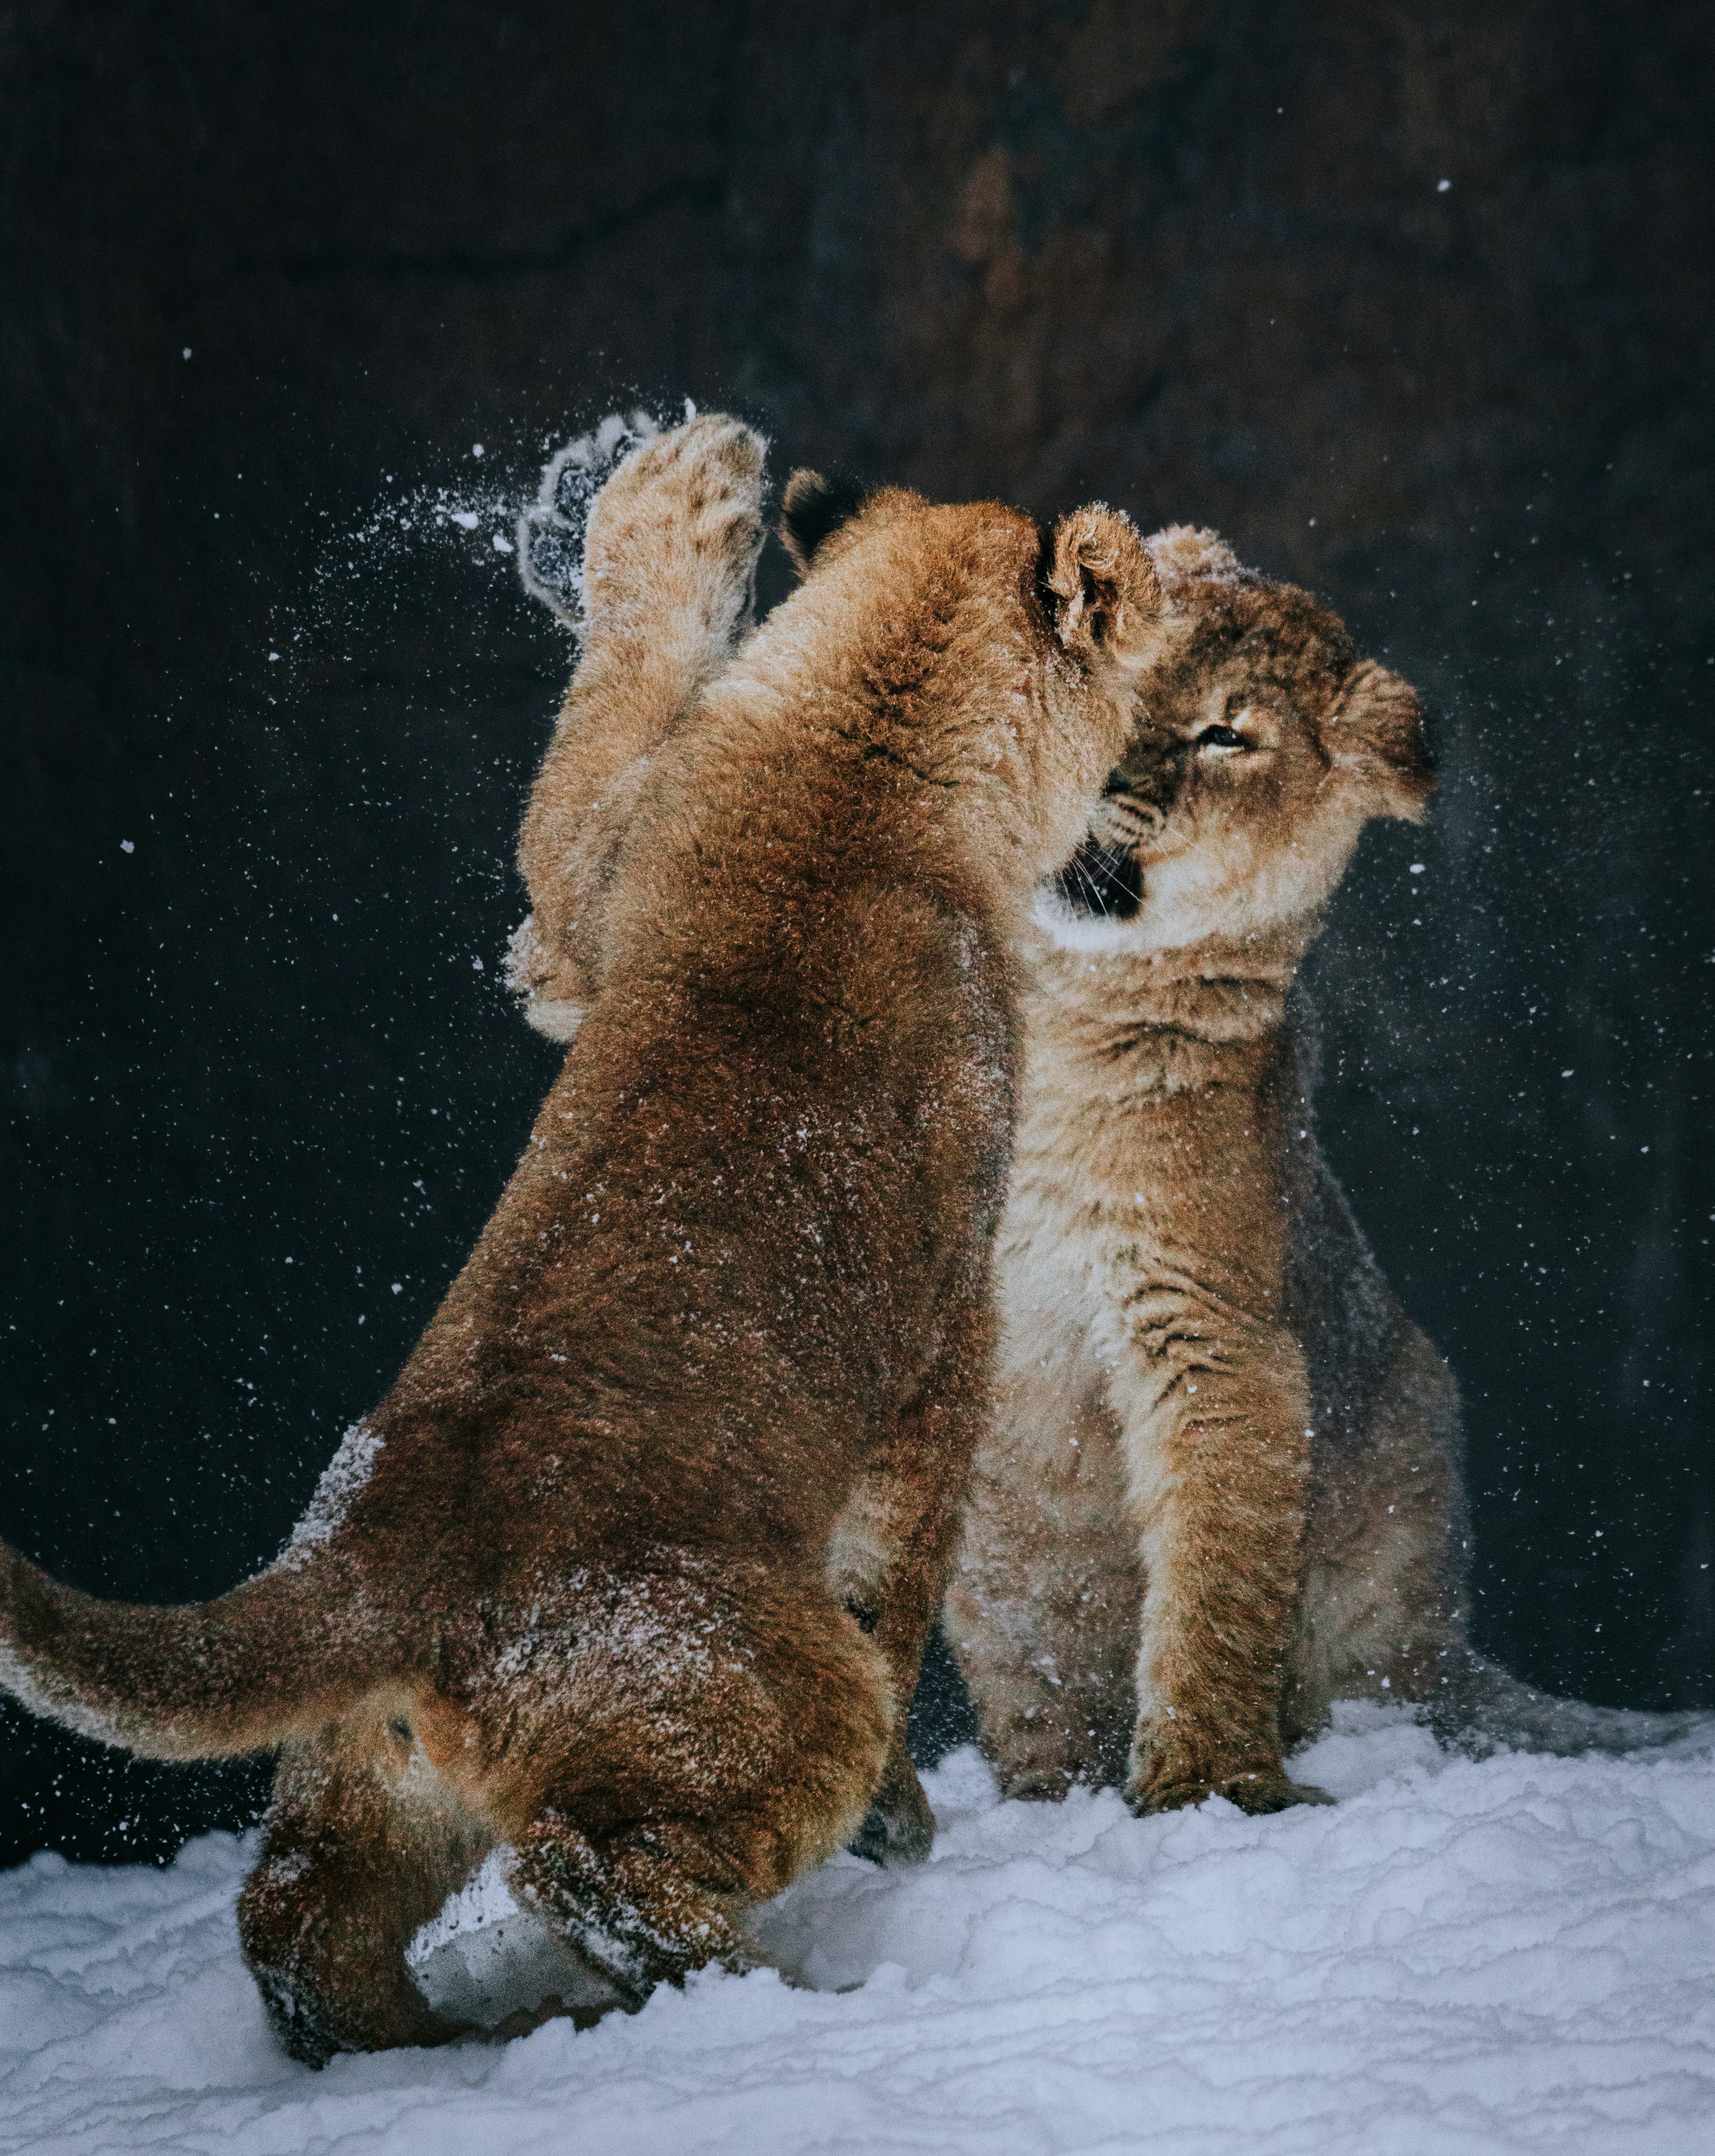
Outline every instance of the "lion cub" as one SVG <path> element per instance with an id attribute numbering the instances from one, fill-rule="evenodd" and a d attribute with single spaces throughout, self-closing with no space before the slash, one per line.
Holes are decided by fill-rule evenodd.
<path id="1" fill-rule="evenodd" d="M 1214 535 L 1177 527 L 1145 542 L 1164 593 L 1163 648 L 1142 681 L 1137 726 L 1074 867 L 1041 894 L 1028 940 L 1025 1076 L 1012 1181 L 996 1250 L 1002 1331 L 995 1426 L 982 1447 L 946 1622 L 1007 1792 L 1052 1797 L 1076 1781 L 1121 1783 L 1136 1809 L 1159 1811 L 1219 1792 L 1252 1812 L 1322 1797 L 1286 1778 L 1281 1753 L 1348 1696 L 1425 1702 L 1439 1726 L 1557 1749 L 1637 1744 L 1682 1726 L 1674 1717 L 1616 1713 L 1537 1695 L 1473 1655 L 1466 1639 L 1466 1534 L 1457 1393 L 1445 1364 L 1392 1296 L 1317 1145 L 1287 992 L 1368 819 L 1420 816 L 1432 786 L 1415 696 L 1399 677 L 1358 657 L 1340 621 L 1302 592 L 1247 572 Z"/>
<path id="2" fill-rule="evenodd" d="M 541 501 L 519 521 L 518 555 L 524 588 L 578 632 L 581 657 L 525 817 L 517 859 L 532 909 L 512 939 L 509 978 L 531 1024 L 552 1040 L 572 1040 L 603 973 L 610 865 L 632 824 L 654 760 L 684 727 L 698 723 L 706 696 L 751 629 L 756 559 L 764 536 L 760 512 L 761 442 L 732 420 L 703 419 L 662 436 L 643 413 L 563 448 L 544 470 Z M 1135 670 L 1155 649 L 1150 623 L 1158 601 L 1148 563 L 1128 523 L 1097 507 L 1066 520 L 1037 565 L 1042 597 L 1075 644 L 1089 634 L 1112 641 L 1117 624 L 1085 615 L 1136 578 L 1126 632 Z M 911 1861 L 927 1853 L 935 1823 L 906 1748 L 907 1718 L 922 1640 L 911 1620 L 887 1763 L 870 1813 L 850 1846 L 876 1861 Z M 803 470 L 791 475 L 782 506 L 779 533 L 801 576 L 877 494 Z M 889 1637 L 901 1620 L 882 1590 L 872 1548 L 877 1524 L 860 1502 L 843 1520 L 829 1548 L 829 1588 L 863 1624 Z M 634 572 L 639 531 L 651 530 L 647 581 Z M 580 515 L 594 479 L 604 482 Z M 983 1383 L 968 1403 L 978 1413 Z"/>
<path id="3" fill-rule="evenodd" d="M 1015 1075 L 1013 937 L 1035 882 L 1071 854 L 1123 741 L 1133 680 L 1153 649 L 1156 578 L 1130 528 L 1101 511 L 1066 519 L 1052 536 L 998 505 L 948 509 L 891 491 L 866 501 L 794 594 L 665 736 L 629 700 L 661 685 L 589 647 L 578 694 L 591 768 L 629 771 L 644 734 L 650 761 L 601 859 L 598 947 L 576 1042 L 494 1216 L 391 1392 L 350 1434 L 280 1560 L 218 1600 L 173 1609 L 105 1604 L 63 1587 L 0 1545 L 0 1682 L 26 1704 L 88 1734 L 159 1758 L 281 1749 L 274 1799 L 239 1910 L 241 1939 L 282 2043 L 301 2060 L 452 2035 L 408 1978 L 404 1946 L 491 1850 L 507 1849 L 512 1887 L 622 2001 L 706 1963 L 747 1964 L 746 1912 L 853 1835 L 882 1781 L 941 1592 L 988 1370 L 991 1243 L 1007 1166 Z M 711 511 L 713 602 L 727 608 L 760 492 L 761 445 L 731 422 L 711 421 L 656 446 L 603 525 L 615 619 L 647 609 L 674 520 Z"/>

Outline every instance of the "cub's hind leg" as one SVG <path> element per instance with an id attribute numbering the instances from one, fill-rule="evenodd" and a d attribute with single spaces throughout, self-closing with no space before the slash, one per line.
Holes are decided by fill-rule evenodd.
<path id="1" fill-rule="evenodd" d="M 1010 1371 L 997 1389 L 993 1429 L 977 1454 L 960 1552 L 947 1594 L 946 1625 L 979 1721 L 982 1744 L 1008 1796 L 1054 1799 L 1077 1783 L 1108 1786 L 1122 1782 L 1136 1711 L 1132 1674 L 1143 1583 L 1127 1518 L 1117 1426 L 1093 1381 L 1055 1365 Z"/>
<path id="2" fill-rule="evenodd" d="M 764 441 L 740 421 L 713 414 L 642 443 L 613 472 L 590 508 L 583 559 L 579 660 L 520 831 L 519 860 L 533 911 L 514 940 L 510 973 L 533 1024 L 555 1039 L 569 1040 L 600 978 L 600 916 L 614 857 L 627 831 L 650 756 L 669 737 L 727 661 L 752 608 L 757 557 L 761 548 Z"/>
<path id="3" fill-rule="evenodd" d="M 295 2059 L 319 2066 L 336 2052 L 442 2044 L 460 2033 L 460 2026 L 432 2010 L 409 1979 L 403 1955 L 408 1943 L 485 1854 L 492 1839 L 439 1787 L 405 1720 L 377 1720 L 292 1744 L 282 1755 L 264 1830 L 261 1856 L 239 1895 L 240 1940 L 280 2044 Z"/>
<path id="4" fill-rule="evenodd" d="M 860 1822 L 886 1758 L 891 1697 L 882 1660 L 852 1621 L 832 1606 L 821 1580 L 761 1586 L 738 1607 L 695 1576 L 638 1581 L 614 1604 L 624 1630 L 608 1632 L 598 1610 L 583 1620 L 556 1705 L 528 1727 L 514 1716 L 506 1759 L 492 1783 L 500 1825 L 517 1854 L 510 1876 L 514 1890 L 632 2005 L 655 1986 L 711 1963 L 741 1970 L 760 1960 L 746 1932 L 748 1913 L 848 1840 Z M 480 1714 L 505 1717 L 508 1702 L 499 1692 Z"/>

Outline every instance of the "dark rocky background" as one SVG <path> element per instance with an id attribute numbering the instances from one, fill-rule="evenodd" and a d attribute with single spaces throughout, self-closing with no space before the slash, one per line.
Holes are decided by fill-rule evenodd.
<path id="1" fill-rule="evenodd" d="M 569 654 L 491 542 L 547 444 L 620 403 L 731 404 L 773 432 L 777 455 L 1054 511 L 1090 496 L 1219 527 L 1249 560 L 1314 585 L 1429 696 L 1446 783 L 1431 827 L 1371 834 L 1315 968 L 1327 1038 L 1324 1133 L 1387 1267 L 1461 1373 L 1469 1410 L 1481 1638 L 1532 1679 L 1605 1701 L 1715 1703 L 1715 1491 L 1709 1423 L 1714 603 L 1710 454 L 1715 18 L 1696 0 L 1353 0 L 627 5 L 33 0 L 0 7 L 0 466 L 8 1184 L 5 1533 L 85 1588 L 144 1599 L 206 1595 L 272 1555 L 345 1424 L 378 1396 L 491 1205 L 552 1066 L 497 988 L 497 957 L 521 907 L 510 845 Z M 144 1768 L 11 1718 L 0 1742 L 7 1847 L 153 1854 L 254 1804 L 257 1770 Z"/>

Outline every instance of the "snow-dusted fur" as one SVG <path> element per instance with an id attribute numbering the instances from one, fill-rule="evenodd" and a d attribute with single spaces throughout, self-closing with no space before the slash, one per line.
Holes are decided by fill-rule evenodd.
<path id="1" fill-rule="evenodd" d="M 1219 1792 L 1259 1812 L 1319 1796 L 1287 1777 L 1282 1752 L 1351 1697 L 1423 1702 L 1442 1732 L 1475 1743 L 1622 1750 L 1678 1731 L 1687 1719 L 1611 1712 L 1537 1694 L 1475 1656 L 1466 1641 L 1468 1551 L 1457 1389 L 1443 1360 L 1394 1297 L 1318 1147 L 1289 991 L 1368 819 L 1420 816 L 1431 786 L 1415 696 L 1399 678 L 1358 656 L 1339 620 L 1302 593 L 1246 572 L 1214 535 L 1177 527 L 1147 542 L 1166 598 L 1163 650 L 1143 679 L 1137 728 L 1073 870 L 1043 891 L 1027 943 L 1026 1068 L 1014 1173 L 997 1250 L 1002 1339 L 995 1425 L 981 1450 L 947 1623 L 1007 1792 L 1054 1797 L 1075 1783 L 1121 1784 L 1136 1809 L 1163 1810 Z"/>
<path id="2" fill-rule="evenodd" d="M 585 764 L 634 780 L 632 814 L 603 853 L 599 920 L 582 925 L 588 1009 L 511 1183 L 398 1380 L 347 1440 L 294 1541 L 268 1573 L 209 1604 L 160 1611 L 95 1603 L 0 1549 L 0 1681 L 39 1710 L 139 1751 L 187 1758 L 277 1744 L 282 1753 L 259 1859 L 239 1900 L 239 1934 L 283 2044 L 302 2060 L 454 2035 L 411 1980 L 406 1946 L 495 1849 L 509 1849 L 507 1879 L 608 1998 L 629 2001 L 706 1963 L 748 1964 L 747 1912 L 854 1835 L 875 1799 L 889 1855 L 922 1850 L 928 1809 L 903 1757 L 904 1714 L 943 1583 L 985 1393 L 993 1319 L 988 1259 L 1004 1181 L 1017 1077 L 1013 942 L 1033 886 L 1074 847 L 1124 732 L 1159 593 L 1142 548 L 1114 520 L 1086 512 L 1050 535 L 998 505 L 938 508 L 901 491 L 875 496 L 687 715 L 639 688 L 656 595 L 691 591 L 694 634 L 724 649 L 747 593 L 761 444 L 736 422 L 710 418 L 641 446 L 593 508 L 585 583 L 616 637 L 594 623 L 531 811 L 534 872 L 554 884 L 553 832 Z"/>

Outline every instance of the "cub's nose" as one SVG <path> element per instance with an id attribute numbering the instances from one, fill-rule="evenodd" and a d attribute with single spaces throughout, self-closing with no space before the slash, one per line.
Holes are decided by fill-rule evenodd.
<path id="1" fill-rule="evenodd" d="M 1079 913 L 1124 921 L 1135 916 L 1141 907 L 1142 894 L 1142 871 L 1134 847 L 1113 848 L 1092 837 L 1086 839 L 1054 880 L 1061 897 Z"/>

